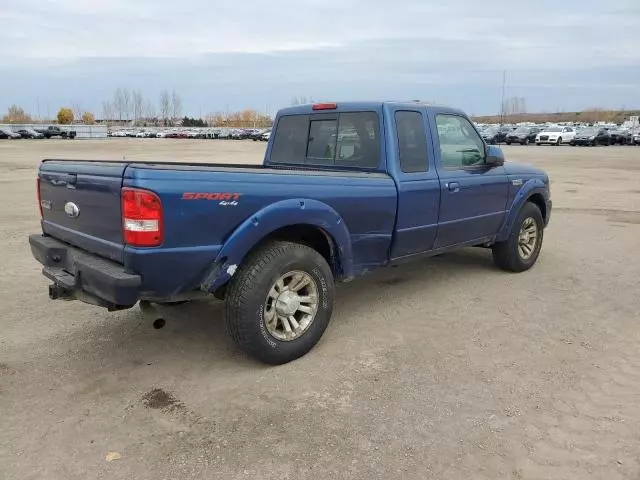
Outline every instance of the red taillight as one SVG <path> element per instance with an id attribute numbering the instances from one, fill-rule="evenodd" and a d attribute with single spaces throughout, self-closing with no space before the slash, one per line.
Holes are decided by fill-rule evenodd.
<path id="1" fill-rule="evenodd" d="M 163 237 L 162 207 L 160 199 L 156 194 L 150 191 L 130 188 L 123 188 L 121 193 L 122 207 L 122 219 L 124 238 L 124 242 L 129 245 L 135 246 L 146 247 L 158 246 L 162 243 Z"/>
<path id="2" fill-rule="evenodd" d="M 312 110 L 332 110 L 337 109 L 337 104 L 335 103 L 317 103 L 312 105 Z"/>
<path id="3" fill-rule="evenodd" d="M 39 176 L 36 180 L 37 184 L 37 194 L 38 206 L 41 218 L 43 218 L 43 211 L 41 193 L 41 188 L 40 179 Z"/>

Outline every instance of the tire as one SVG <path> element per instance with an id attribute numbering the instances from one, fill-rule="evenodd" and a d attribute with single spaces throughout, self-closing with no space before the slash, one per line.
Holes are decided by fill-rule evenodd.
<path id="1" fill-rule="evenodd" d="M 528 138 L 526 138 L 522 141 L 522 145 L 529 145 L 530 142 Z"/>
<path id="2" fill-rule="evenodd" d="M 559 146 L 562 144 L 562 137 L 559 137 L 557 140 L 556 145 Z"/>
<path id="3" fill-rule="evenodd" d="M 226 302 L 226 323 L 228 332 L 235 342 L 248 354 L 265 363 L 275 365 L 287 363 L 304 355 L 320 340 L 330 320 L 334 302 L 334 279 L 330 268 L 325 259 L 315 250 L 303 244 L 278 241 L 265 245 L 249 255 L 238 269 L 228 287 Z M 308 298 L 316 297 L 316 312 L 303 331 L 296 338 L 287 339 L 278 338 L 267 320 L 268 310 L 272 311 L 275 317 L 274 325 L 284 328 L 284 320 L 280 320 L 270 293 L 276 289 L 276 283 L 290 272 L 297 272 L 305 275 L 312 281 L 305 286 L 302 294 Z M 299 310 L 292 315 L 295 320 Z M 304 320 L 299 319 L 301 328 Z M 305 317 L 305 313 L 300 313 L 301 317 Z M 294 325 L 287 321 L 288 326 Z"/>
<path id="4" fill-rule="evenodd" d="M 511 141 L 506 141 L 506 143 L 505 141 L 506 145 L 511 145 Z"/>
<path id="5" fill-rule="evenodd" d="M 493 259 L 495 264 L 501 269 L 512 272 L 520 272 L 528 270 L 536 263 L 542 246 L 544 229 L 544 221 L 539 208 L 531 202 L 527 202 L 522 207 L 511 229 L 509 236 L 505 241 L 497 243 L 492 247 Z M 525 258 L 520 252 L 519 244 L 521 229 L 531 219 L 536 223 L 537 235 L 530 255 Z"/>

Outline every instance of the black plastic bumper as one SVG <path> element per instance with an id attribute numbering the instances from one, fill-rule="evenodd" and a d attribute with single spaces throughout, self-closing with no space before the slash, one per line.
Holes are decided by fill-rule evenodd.
<path id="1" fill-rule="evenodd" d="M 84 302 L 114 310 L 128 308 L 136 304 L 139 299 L 142 281 L 139 275 L 127 273 L 122 265 L 70 246 L 54 238 L 41 235 L 30 235 L 29 240 L 33 256 L 44 266 L 43 274 L 54 282 L 49 288 L 49 296 L 53 299 L 80 300 Z"/>

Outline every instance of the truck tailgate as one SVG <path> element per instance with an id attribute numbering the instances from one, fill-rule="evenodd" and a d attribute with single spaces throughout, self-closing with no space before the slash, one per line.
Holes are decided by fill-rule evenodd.
<path id="1" fill-rule="evenodd" d="M 39 173 L 41 206 L 43 214 L 42 227 L 44 233 L 93 253 L 121 263 L 124 251 L 121 217 L 121 189 L 123 173 L 127 167 L 126 163 L 87 162 L 77 161 L 52 161 L 43 161 Z"/>

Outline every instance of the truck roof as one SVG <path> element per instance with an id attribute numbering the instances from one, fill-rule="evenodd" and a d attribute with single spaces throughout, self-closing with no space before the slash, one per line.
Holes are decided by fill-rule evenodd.
<path id="1" fill-rule="evenodd" d="M 465 114 L 461 110 L 445 106 L 430 104 L 418 101 L 352 101 L 350 102 L 319 102 L 283 108 L 279 110 L 279 115 L 288 114 L 286 115 L 297 114 L 322 113 L 330 113 L 333 111 L 345 111 L 379 110 L 384 106 L 389 106 L 397 108 L 414 108 L 417 106 L 423 106 L 427 109 L 434 108 L 441 112 L 446 112 L 460 114 Z M 313 110 L 313 106 L 318 103 L 335 103 L 338 108 L 323 110 Z"/>

